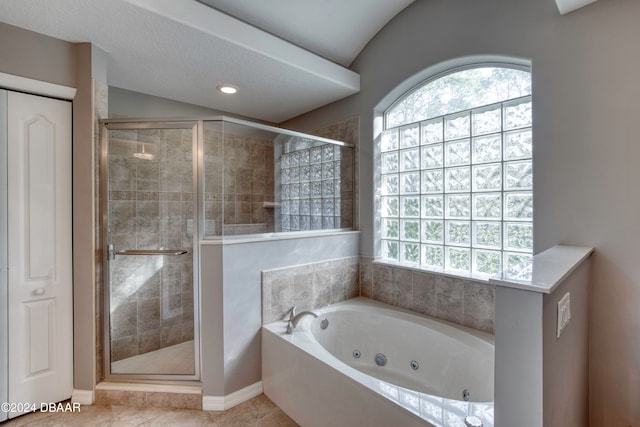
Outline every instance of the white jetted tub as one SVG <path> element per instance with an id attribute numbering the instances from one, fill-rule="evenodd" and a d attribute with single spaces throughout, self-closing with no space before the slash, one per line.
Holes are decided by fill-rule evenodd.
<path id="1" fill-rule="evenodd" d="M 476 417 L 486 427 L 493 427 L 494 344 L 492 335 L 423 316 L 365 298 L 357 298 L 315 310 L 319 317 L 305 316 L 291 335 L 285 333 L 287 321 L 278 321 L 264 326 L 262 332 L 262 370 L 264 393 L 299 424 L 306 427 L 347 426 L 465 426 L 465 417 Z"/>

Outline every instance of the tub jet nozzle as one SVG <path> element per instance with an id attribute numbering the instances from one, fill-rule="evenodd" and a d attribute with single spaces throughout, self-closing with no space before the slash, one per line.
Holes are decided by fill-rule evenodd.
<path id="1" fill-rule="evenodd" d="M 386 356 L 380 353 L 377 353 L 375 357 L 375 363 L 379 366 L 385 366 L 387 362 L 387 360 Z"/>

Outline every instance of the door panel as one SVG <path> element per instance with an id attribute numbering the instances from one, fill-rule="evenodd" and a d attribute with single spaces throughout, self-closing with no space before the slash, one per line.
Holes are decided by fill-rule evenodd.
<path id="1" fill-rule="evenodd" d="M 107 273 L 108 331 L 106 372 L 112 377 L 163 379 L 199 379 L 199 372 L 196 360 L 198 353 L 194 319 L 194 299 L 197 295 L 194 276 L 194 241 L 197 237 L 194 157 L 197 153 L 197 132 L 194 122 L 179 124 L 150 124 L 141 128 L 110 128 L 106 151 L 107 190 L 104 197 L 107 220 L 105 240 L 111 247 Z"/>
<path id="2" fill-rule="evenodd" d="M 51 282 L 53 279 L 52 274 L 56 271 L 54 258 L 55 240 L 55 166 L 54 153 L 56 144 L 55 133 L 55 124 L 50 122 L 43 116 L 39 114 L 33 116 L 23 124 L 23 131 L 25 135 L 25 174 L 27 179 L 25 183 L 25 201 L 27 205 L 28 220 L 27 222 L 28 238 L 25 242 L 28 248 L 27 260 L 28 264 L 28 277 L 30 281 L 37 281 L 41 280 Z"/>
<path id="3" fill-rule="evenodd" d="M 23 322 L 29 325 L 27 329 L 30 335 L 28 344 L 30 349 L 38 349 L 38 351 L 29 351 L 29 365 L 27 371 L 27 376 L 32 377 L 41 373 L 50 371 L 53 367 L 52 355 L 50 350 L 53 345 L 54 331 L 47 327 L 33 327 L 30 325 L 50 325 L 55 324 L 55 299 L 48 299 L 25 303 L 24 316 Z"/>
<path id="4" fill-rule="evenodd" d="M 20 93 L 8 92 L 8 207 L 9 279 L 8 290 L 9 308 L 8 312 L 9 334 L 9 402 L 35 403 L 38 409 L 41 402 L 55 402 L 68 399 L 72 391 L 72 262 L 71 235 L 71 103 Z M 9 414 L 10 418 L 20 414 L 14 412 Z"/>

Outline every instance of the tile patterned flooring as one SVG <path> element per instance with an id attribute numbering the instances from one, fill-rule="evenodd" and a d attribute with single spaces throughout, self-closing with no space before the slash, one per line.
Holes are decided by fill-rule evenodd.
<path id="1" fill-rule="evenodd" d="M 220 412 L 180 409 L 148 408 L 137 408 L 113 405 L 102 405 L 82 406 L 80 412 L 60 413 L 50 413 L 38 412 L 27 414 L 0 424 L 1 427 L 43 426 L 83 426 L 112 426 L 116 427 L 149 426 L 175 426 L 186 427 L 195 426 L 230 427 L 242 426 L 255 427 L 294 427 L 298 425 L 263 394 L 222 413 Z"/>

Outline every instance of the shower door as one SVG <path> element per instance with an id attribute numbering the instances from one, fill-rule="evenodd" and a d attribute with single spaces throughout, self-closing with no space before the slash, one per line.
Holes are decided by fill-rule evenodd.
<path id="1" fill-rule="evenodd" d="M 103 231 L 106 244 L 105 293 L 106 302 L 105 323 L 105 374 L 107 378 L 180 379 L 199 379 L 197 311 L 197 269 L 193 267 L 197 259 L 196 181 L 197 127 L 195 122 L 161 123 L 128 123 L 108 122 L 103 133 L 103 190 Z"/>

